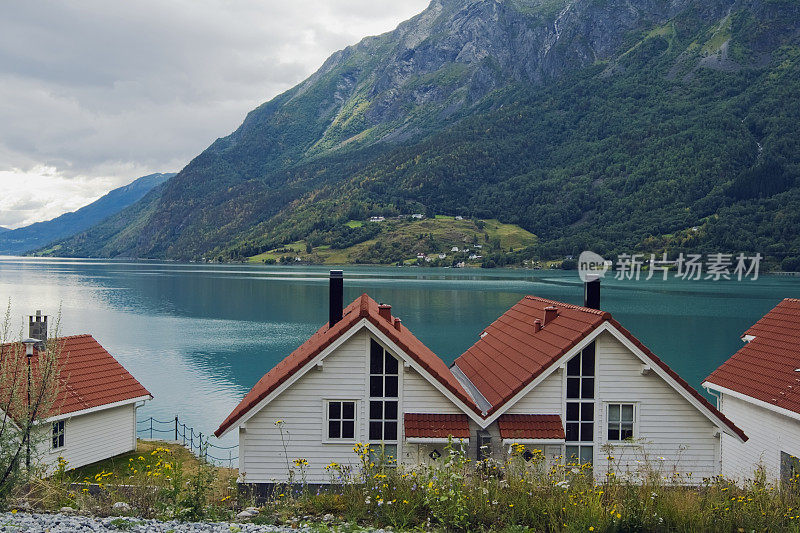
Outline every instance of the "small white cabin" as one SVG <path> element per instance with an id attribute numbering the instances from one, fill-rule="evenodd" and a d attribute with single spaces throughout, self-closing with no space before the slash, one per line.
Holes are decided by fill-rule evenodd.
<path id="1" fill-rule="evenodd" d="M 785 482 L 800 475 L 800 387 L 800 299 L 785 299 L 743 334 L 744 346 L 707 378 L 702 385 L 718 396 L 718 408 L 746 432 L 751 439 L 744 443 L 723 435 L 722 450 L 723 476 L 739 482 L 753 479 L 757 471 L 763 471 L 768 481 L 774 483 Z"/>
<path id="2" fill-rule="evenodd" d="M 152 398 L 151 394 L 107 351 L 89 334 L 49 339 L 59 345 L 58 364 L 58 388 L 56 396 L 45 416 L 37 422 L 31 441 L 34 445 L 30 459 L 32 465 L 38 464 L 53 470 L 61 457 L 68 462 L 67 468 L 76 468 L 137 449 L 136 414 L 137 405 Z M 46 316 L 36 315 L 31 320 L 30 337 L 46 339 Z M 33 347 L 32 358 L 37 359 L 41 343 Z"/>

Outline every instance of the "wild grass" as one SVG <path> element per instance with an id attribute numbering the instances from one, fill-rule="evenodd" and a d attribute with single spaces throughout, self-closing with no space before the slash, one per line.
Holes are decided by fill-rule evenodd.
<path id="1" fill-rule="evenodd" d="M 322 531 L 355 531 L 364 528 L 390 528 L 401 531 L 483 531 L 612 532 L 635 531 L 725 532 L 778 531 L 800 532 L 800 477 L 778 487 L 767 483 L 763 472 L 755 472 L 752 481 L 738 485 L 721 478 L 706 479 L 698 486 L 688 486 L 680 475 L 671 476 L 644 464 L 636 474 L 610 471 L 600 483 L 593 477 L 590 465 L 549 463 L 541 450 L 516 445 L 505 462 L 469 460 L 459 445 L 450 442 L 441 457 L 429 465 L 403 466 L 366 444 L 356 444 L 353 465 L 330 463 L 325 468 L 329 484 L 323 487 L 307 485 L 308 460 L 297 458 L 286 463 L 292 483 L 276 486 L 253 521 L 262 524 L 314 524 Z M 24 496 L 37 508 L 55 510 L 65 505 L 91 514 L 187 520 L 232 520 L 238 511 L 255 503 L 254 498 L 235 486 L 236 471 L 189 461 L 162 445 L 128 458 L 125 463 L 115 462 L 114 471 L 99 470 L 91 477 L 78 478 L 63 461 L 52 477 L 32 483 Z M 120 513 L 113 503 L 126 502 L 131 508 Z"/>

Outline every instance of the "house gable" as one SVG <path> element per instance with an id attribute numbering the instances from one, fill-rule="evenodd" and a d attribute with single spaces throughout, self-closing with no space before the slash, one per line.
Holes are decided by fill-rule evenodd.
<path id="1" fill-rule="evenodd" d="M 332 327 L 325 325 L 307 341 L 267 373 L 251 390 L 214 434 L 219 437 L 242 424 L 276 398 L 312 368 L 324 363 L 324 359 L 362 329 L 366 329 L 387 348 L 421 376 L 462 411 L 477 419 L 477 406 L 445 364 L 394 317 L 381 310 L 375 301 L 364 294 L 344 309 L 343 318 Z"/>

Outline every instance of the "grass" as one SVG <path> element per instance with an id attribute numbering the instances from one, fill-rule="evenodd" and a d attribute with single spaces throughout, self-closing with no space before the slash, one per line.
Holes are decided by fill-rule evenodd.
<path id="1" fill-rule="evenodd" d="M 440 448 L 444 454 L 432 464 L 389 466 L 393 459 L 376 455 L 368 445 L 358 443 L 352 465 L 327 464 L 330 483 L 326 490 L 310 490 L 304 483 L 308 461 L 296 458 L 287 475 L 297 483 L 292 486 L 277 486 L 252 523 L 259 525 L 290 525 L 293 529 L 307 525 L 313 531 L 361 531 L 381 528 L 402 531 L 435 531 L 574 532 L 671 531 L 694 532 L 781 531 L 800 532 L 800 475 L 782 488 L 766 483 L 762 472 L 755 472 L 753 480 L 738 486 L 722 478 L 705 479 L 700 486 L 686 486 L 683 476 L 671 473 L 661 462 L 638 461 L 633 470 L 622 467 L 614 457 L 607 457 L 612 470 L 600 481 L 593 478 L 590 465 L 549 463 L 539 448 L 514 445 L 506 461 L 471 461 L 460 447 L 452 443 Z M 255 502 L 236 488 L 232 471 L 205 465 L 164 444 L 144 443 L 152 449 L 134 457 L 94 465 L 95 470 L 79 470 L 87 475 L 94 471 L 101 488 L 98 494 L 75 490 L 64 462 L 53 477 L 34 481 L 27 497 L 36 496 L 35 508 L 52 511 L 65 505 L 100 516 L 114 513 L 113 502 L 126 501 L 133 507 L 126 517 L 114 519 L 113 526 L 122 530 L 136 527 L 138 517 L 186 520 L 232 520 L 237 511 Z M 125 491 L 115 484 L 125 481 Z"/>
<path id="2" fill-rule="evenodd" d="M 186 448 L 181 445 L 159 441 L 151 441 L 137 440 L 137 450 L 123 454 L 98 462 L 68 471 L 78 479 L 94 479 L 97 474 L 108 472 L 112 472 L 117 480 L 129 477 L 129 465 L 131 460 L 149 454 L 159 447 L 169 450 L 174 460 L 182 462 L 186 472 L 196 472 L 200 464 L 199 459 Z"/>
<path id="3" fill-rule="evenodd" d="M 248 258 L 251 263 L 274 262 L 287 255 L 300 257 L 302 261 L 326 264 L 337 264 L 368 263 L 373 262 L 363 259 L 369 255 L 369 250 L 379 243 L 388 247 L 398 247 L 402 252 L 402 261 L 407 264 L 415 264 L 417 253 L 433 254 L 444 253 L 451 255 L 451 249 L 454 245 L 462 248 L 480 244 L 488 252 L 488 243 L 496 243 L 502 251 L 519 250 L 537 243 L 537 236 L 515 225 L 502 223 L 494 219 L 484 220 L 455 220 L 455 216 L 437 215 L 435 217 L 412 221 L 402 219 L 381 221 L 381 233 L 376 237 L 343 249 L 333 249 L 329 245 L 317 246 L 308 254 L 305 241 L 297 241 L 276 249 Z M 345 224 L 352 228 L 363 226 L 366 222 L 350 220 Z M 480 249 L 473 250 L 480 253 Z"/>

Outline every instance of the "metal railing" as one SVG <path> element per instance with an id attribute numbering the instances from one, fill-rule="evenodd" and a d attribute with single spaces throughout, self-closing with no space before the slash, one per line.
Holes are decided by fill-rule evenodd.
<path id="1" fill-rule="evenodd" d="M 183 445 L 202 460 L 208 462 L 212 462 L 218 465 L 226 465 L 232 468 L 234 461 L 238 461 L 238 455 L 233 456 L 233 450 L 238 450 L 238 445 L 222 446 L 210 442 L 211 437 L 200 432 L 195 432 L 193 428 L 180 421 L 177 414 L 174 419 L 166 421 L 156 419 L 152 416 L 142 420 L 137 420 L 137 437 L 153 439 L 157 437 L 166 440 L 165 435 L 169 435 L 173 441 Z M 227 451 L 228 457 L 218 457 L 209 453 L 209 449 L 220 455 Z"/>

